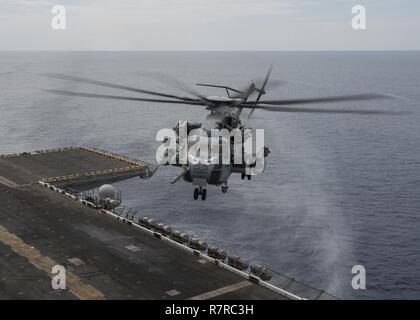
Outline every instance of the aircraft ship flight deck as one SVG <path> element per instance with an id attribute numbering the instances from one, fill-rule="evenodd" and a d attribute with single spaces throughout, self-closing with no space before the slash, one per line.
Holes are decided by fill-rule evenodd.
<path id="1" fill-rule="evenodd" d="M 2 206 L 0 213 L 0 276 L 1 280 L 0 299 L 213 299 L 336 299 L 332 296 L 284 276 L 277 276 L 275 285 L 268 281 L 271 277 L 269 269 L 260 265 L 250 265 L 244 259 L 227 253 L 221 249 L 208 246 L 204 240 L 190 237 L 181 232 L 129 211 L 117 211 L 121 202 L 99 202 L 86 190 L 93 190 L 103 185 L 135 177 L 146 178 L 151 177 L 157 169 L 157 165 L 93 148 L 71 147 L 0 156 L 0 199 Z M 51 287 L 52 269 L 57 264 L 66 268 L 67 290 L 56 290 Z"/>

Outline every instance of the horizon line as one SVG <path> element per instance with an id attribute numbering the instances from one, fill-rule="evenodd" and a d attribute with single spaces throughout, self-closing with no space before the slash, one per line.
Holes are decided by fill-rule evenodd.
<path id="1" fill-rule="evenodd" d="M 190 49 L 192 50 L 184 49 L 173 49 L 169 50 L 153 49 L 136 50 L 124 49 L 62 49 L 64 50 L 57 49 L 0 49 L 0 52 L 419 52 L 420 49 L 315 49 L 311 50 L 297 49 L 285 49 L 249 50 L 245 50 L 231 49 L 227 50 L 217 49 L 202 50 Z"/>

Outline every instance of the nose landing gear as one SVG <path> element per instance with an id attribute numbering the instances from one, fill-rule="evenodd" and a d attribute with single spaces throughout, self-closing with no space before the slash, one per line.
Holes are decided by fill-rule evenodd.
<path id="1" fill-rule="evenodd" d="M 208 191 L 204 188 L 200 186 L 199 188 L 195 188 L 194 190 L 193 197 L 194 195 L 194 200 L 197 200 L 198 198 L 200 194 L 203 201 L 206 200 L 207 192 Z"/>

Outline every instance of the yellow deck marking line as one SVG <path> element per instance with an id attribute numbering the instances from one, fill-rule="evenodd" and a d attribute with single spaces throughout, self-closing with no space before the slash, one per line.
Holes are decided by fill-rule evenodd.
<path id="1" fill-rule="evenodd" d="M 88 172 L 72 174 L 61 176 L 49 177 L 43 178 L 33 173 L 12 163 L 7 162 L 7 164 L 30 175 L 36 177 L 44 182 L 53 182 L 76 179 L 83 176 L 88 177 L 96 176 L 101 175 L 107 175 L 107 174 L 128 172 L 141 169 L 145 167 L 144 163 L 139 162 L 128 159 L 122 156 L 118 155 L 97 150 L 93 148 L 77 147 L 68 147 L 64 148 L 59 148 L 43 150 L 33 151 L 32 155 L 36 154 L 40 155 L 48 153 L 54 153 L 66 151 L 75 151 L 79 150 L 96 153 L 96 154 L 110 158 L 129 164 L 130 166 L 125 167 L 95 170 Z M 7 179 L 3 179 L 3 183 L 0 179 L 0 183 L 1 183 L 13 188 L 19 188 L 16 184 L 13 186 L 14 183 Z M 19 154 L 15 154 L 11 156 L 22 156 Z M 3 157 L 10 156 L 7 155 Z"/>
<path id="2" fill-rule="evenodd" d="M 245 280 L 232 285 L 227 286 L 211 291 L 189 298 L 188 300 L 206 300 L 212 298 L 231 292 L 247 287 L 252 285 L 253 284 L 249 281 Z"/>
<path id="3" fill-rule="evenodd" d="M 20 238 L 14 234 L 10 233 L 7 229 L 0 225 L 0 242 L 10 247 L 15 252 L 21 256 L 27 258 L 29 262 L 37 268 L 46 272 L 50 276 L 52 277 L 51 273 L 52 267 L 59 264 L 47 256 L 43 256 L 37 249 L 27 244 Z M 80 299 L 85 300 L 101 300 L 106 299 L 104 294 L 92 286 L 84 283 L 80 278 L 71 272 L 66 271 L 66 285 L 70 292 Z"/>
<path id="4" fill-rule="evenodd" d="M 126 162 L 135 166 L 139 166 L 144 167 L 144 164 L 130 159 L 128 159 L 121 155 L 115 154 L 111 152 L 108 152 L 102 151 L 98 149 L 86 147 L 80 147 L 81 150 L 83 150 L 91 152 L 121 161 Z"/>
<path id="5" fill-rule="evenodd" d="M 90 177 L 99 175 L 103 175 L 116 172 L 120 173 L 121 172 L 127 172 L 140 169 L 144 167 L 139 165 L 140 166 L 123 167 L 121 168 L 107 169 L 95 171 L 85 173 L 81 173 L 65 176 L 59 176 L 47 178 L 42 179 L 43 182 L 51 182 L 65 180 L 75 179 L 83 176 L 86 177 Z"/>

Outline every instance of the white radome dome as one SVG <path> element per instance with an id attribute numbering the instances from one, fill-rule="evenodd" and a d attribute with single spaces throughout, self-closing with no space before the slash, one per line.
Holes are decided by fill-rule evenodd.
<path id="1" fill-rule="evenodd" d="M 98 191 L 98 195 L 100 199 L 116 199 L 117 197 L 117 193 L 115 189 L 112 185 L 106 184 L 99 187 Z"/>

